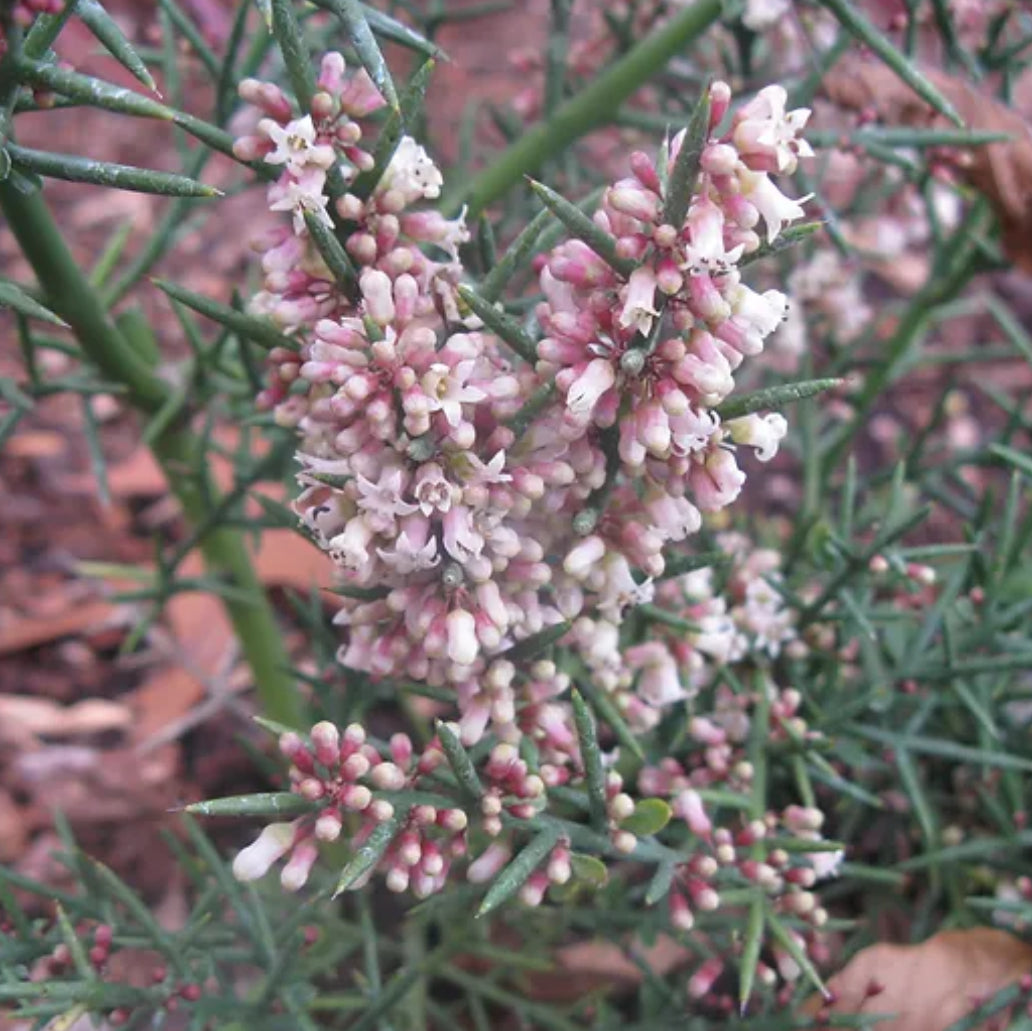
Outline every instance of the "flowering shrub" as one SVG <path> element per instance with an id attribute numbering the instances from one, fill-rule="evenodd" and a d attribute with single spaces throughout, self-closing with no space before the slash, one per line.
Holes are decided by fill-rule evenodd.
<path id="1" fill-rule="evenodd" d="M 265 821 L 228 865 L 189 818 L 192 909 L 181 930 L 167 930 L 114 875 L 88 864 L 65 832 L 66 861 L 86 887 L 40 918 L 47 887 L 0 871 L 2 1001 L 47 1021 L 89 1011 L 134 1026 L 184 1005 L 194 1026 L 322 1026 L 339 1018 L 351 1027 L 489 1026 L 502 1009 L 527 1026 L 573 1026 L 520 972 L 559 963 L 568 943 L 616 945 L 640 965 L 635 1000 L 578 993 L 569 1010 L 595 1027 L 692 1019 L 702 1028 L 741 1013 L 743 1026 L 770 1027 L 820 979 L 857 919 L 920 889 L 921 911 L 946 916 L 1027 908 L 1027 878 L 1012 848 L 1025 832 L 1027 718 L 1019 676 L 1030 656 L 1021 566 L 1032 530 L 1021 492 L 1026 424 L 1013 401 L 998 435 L 958 401 L 905 434 L 893 385 L 993 249 L 985 209 L 942 181 L 943 149 L 977 145 L 977 132 L 913 130 L 914 160 L 883 158 L 901 139 L 869 115 L 811 133 L 812 64 L 832 66 L 855 36 L 936 111 L 945 101 L 900 49 L 844 3 L 638 3 L 596 10 L 585 42 L 570 38 L 570 3 L 554 3 L 554 47 L 521 65 L 545 73 L 513 102 L 519 115 L 544 117 L 471 183 L 438 168 L 419 130 L 431 60 L 395 87 L 376 36 L 431 58 L 436 44 L 373 6 L 345 0 L 242 3 L 223 60 L 174 3 L 165 4 L 168 62 L 179 34 L 213 76 L 212 122 L 56 63 L 49 48 L 74 16 L 146 87 L 151 72 L 98 1 L 70 7 L 20 3 L 9 12 L 0 204 L 41 288 L 0 282 L 0 299 L 20 314 L 27 380 L 7 388 L 2 436 L 46 393 L 123 384 L 188 522 L 141 595 L 160 605 L 182 586 L 209 585 L 225 600 L 285 774 L 279 790 L 194 803 L 191 813 Z M 231 157 L 263 186 L 275 224 L 256 241 L 259 284 L 247 304 L 230 305 L 163 281 L 194 355 L 170 375 L 140 314 L 116 309 L 203 197 L 206 147 Z M 205 146 L 184 149 L 184 174 L 130 168 L 32 149 L 15 141 L 13 117 L 63 100 L 166 121 Z M 112 184 L 174 197 L 157 237 L 131 258 L 105 258 L 87 281 L 70 259 L 38 190 L 39 177 Z M 308 654 L 294 667 L 238 530 L 295 525 L 326 554 L 333 615 L 294 608 Z M 926 285 L 892 319 L 862 273 L 872 259 L 861 241 L 867 182 L 879 184 L 874 236 L 936 250 Z M 933 22 L 912 10 L 900 27 L 917 42 L 940 30 L 951 53 L 988 33 L 978 57 L 990 69 L 1008 11 L 984 23 L 947 4 Z M 210 479 L 211 426 L 226 418 L 261 430 L 273 445 L 262 459 L 236 458 L 233 487 L 221 496 Z M 565 148 L 611 107 L 621 171 L 582 200 L 600 173 Z M 35 357 L 66 330 L 84 379 L 48 384 Z M 290 511 L 265 497 L 260 520 L 238 503 L 260 478 L 295 482 Z M 160 955 L 144 988 L 127 983 L 115 961 L 143 943 Z M 1009 359 L 1032 352 L 1016 317 L 992 300 Z M 641 950 L 673 946 L 677 973 L 665 982 Z M 208 579 L 177 578 L 193 547 L 203 550 Z M 870 458 L 899 428 L 895 471 Z M 209 342 L 190 311 L 222 325 Z M 708 29 L 717 46 L 685 46 Z M 483 209 L 507 196 L 496 222 Z M 832 212 L 828 191 L 852 198 Z"/>
<path id="2" fill-rule="evenodd" d="M 786 316 L 787 300 L 778 290 L 758 294 L 745 284 L 736 263 L 804 214 L 772 181 L 813 151 L 799 135 L 809 111 L 786 111 L 785 89 L 771 85 L 738 110 L 722 133 L 732 94 L 723 82 L 711 86 L 697 125 L 674 136 L 658 164 L 639 151 L 629 158 L 633 175 L 610 186 L 582 232 L 539 256 L 541 339 L 513 330 L 509 342 L 488 330 L 463 288 L 458 246 L 470 238 L 461 218 L 450 220 L 425 204 L 441 194 L 442 176 L 420 144 L 405 135 L 365 199 L 346 188 L 375 165 L 357 121 L 385 103 L 364 71 L 347 78 L 340 54 L 325 56 L 310 107 L 298 117 L 276 85 L 247 80 L 240 89 L 265 115 L 235 153 L 282 168 L 269 193 L 270 208 L 293 216 L 262 250 L 264 288 L 251 305 L 294 335 L 299 348 L 273 350 L 263 403 L 299 432 L 302 493 L 295 504 L 307 528 L 338 565 L 345 600 L 334 621 L 347 629 L 339 661 L 354 672 L 452 686 L 458 719 L 417 756 L 408 736 L 396 733 L 383 756 L 358 725 L 317 724 L 308 742 L 289 732 L 280 739 L 294 791 L 318 807 L 311 816 L 269 826 L 234 864 L 238 878 L 258 878 L 285 855 L 282 884 L 293 891 L 304 885 L 322 841 L 337 841 L 351 813 L 362 816 L 349 842 L 356 853 L 373 840 L 389 888 L 423 897 L 444 888 L 453 859 L 470 854 L 469 879 L 491 881 L 512 857 L 522 824 L 552 813 L 551 788 L 586 787 L 593 823 L 617 854 L 635 853 L 635 799 L 613 768 L 597 783 L 597 741 L 579 725 L 569 663 L 581 662 L 628 734 L 645 733 L 729 662 L 775 653 L 792 634 L 791 618 L 762 576 L 778 559 L 729 540 L 739 552 L 730 584 L 742 602 L 729 612 L 706 569 L 665 580 L 664 549 L 699 532 L 703 516 L 732 504 L 745 481 L 734 447 L 751 447 L 762 462 L 773 457 L 788 425 L 779 413 L 722 420 L 718 407 L 734 389 L 734 373 Z M 716 879 L 734 870 L 772 894 L 808 886 L 829 867 L 820 852 L 793 864 L 784 850 L 761 848 L 766 835 L 814 835 L 823 820 L 818 810 L 793 807 L 715 829 L 700 788 L 748 792 L 752 774 L 744 748 L 756 704 L 771 711 L 774 738 L 797 713 L 799 692 L 778 690 L 763 676 L 750 694 L 718 688 L 714 714 L 693 716 L 688 731 L 697 751 L 686 769 L 672 756 L 638 775 L 641 794 L 663 794 L 699 844 L 674 862 L 670 907 L 675 926 L 689 928 L 693 909 L 717 909 Z M 548 885 L 570 880 L 570 833 L 539 830 L 519 888 L 524 902 L 539 903 Z M 311 234 L 311 222 L 330 227 L 328 171 L 338 167 L 345 190 L 332 200 L 358 291 L 336 281 Z M 644 603 L 683 631 L 631 643 L 620 639 L 625 616 Z M 393 803 L 430 787 L 448 758 L 471 799 Z M 790 892 L 790 911 L 822 920 L 812 896 Z M 558 647 L 556 660 L 519 660 L 537 642 Z M 491 743 L 479 769 L 463 750 Z M 367 865 L 347 886 L 360 888 L 373 870 Z"/>

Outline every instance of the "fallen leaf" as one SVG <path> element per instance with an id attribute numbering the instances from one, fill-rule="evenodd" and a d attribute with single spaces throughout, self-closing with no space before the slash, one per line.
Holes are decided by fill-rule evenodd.
<path id="1" fill-rule="evenodd" d="M 19 740 L 35 737 L 62 738 L 82 736 L 113 730 L 125 730 L 132 722 L 132 714 L 125 705 L 101 699 L 87 699 L 70 706 L 63 706 L 49 699 L 17 695 L 0 695 L 0 737 L 6 741 Z"/>
<path id="2" fill-rule="evenodd" d="M 19 788 L 45 809 L 66 813 L 74 824 L 83 826 L 131 820 L 144 816 L 163 819 L 169 807 L 177 801 L 178 784 L 175 776 L 179 760 L 178 748 L 170 747 L 155 750 L 142 757 L 131 748 L 116 748 L 102 751 L 78 746 L 54 745 L 19 755 L 12 764 L 12 773 Z"/>
<path id="3" fill-rule="evenodd" d="M 60 433 L 42 430 L 25 432 L 14 435 L 7 443 L 5 447 L 5 455 L 19 458 L 32 459 L 50 458 L 63 454 L 66 446 L 65 437 Z"/>
<path id="4" fill-rule="evenodd" d="M 1003 244 L 1008 255 L 1021 269 L 1032 274 L 1032 128 L 1019 112 L 957 77 L 930 68 L 922 72 L 953 104 L 969 129 L 1005 133 L 1013 137 L 1008 141 L 955 150 L 957 173 L 990 202 L 1000 221 Z M 931 108 L 883 64 L 856 56 L 843 59 L 824 80 L 825 93 L 838 105 L 855 111 L 874 110 L 882 122 L 892 125 L 950 128 L 950 123 Z"/>
<path id="5" fill-rule="evenodd" d="M 803 1009 L 811 1016 L 824 1011 L 834 1014 L 887 1014 L 891 1017 L 877 1024 L 878 1031 L 944 1031 L 1002 988 L 1032 972 L 1032 946 L 1005 932 L 988 928 L 942 931 L 919 945 L 876 944 L 861 951 L 828 984 L 835 1002 L 826 1007 L 820 997 L 811 998 Z M 982 1023 L 980 1031 L 990 1026 Z"/>
<path id="6" fill-rule="evenodd" d="M 65 611 L 55 615 L 33 616 L 18 619 L 0 628 L 0 655 L 8 654 L 39 646 L 63 637 L 75 635 L 110 621 L 116 616 L 117 608 L 106 602 L 96 601 L 72 606 Z"/>

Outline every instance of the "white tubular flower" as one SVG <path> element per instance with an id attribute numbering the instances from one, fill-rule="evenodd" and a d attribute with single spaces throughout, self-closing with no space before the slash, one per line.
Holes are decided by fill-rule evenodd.
<path id="1" fill-rule="evenodd" d="M 601 537 L 592 535 L 575 545 L 565 557 L 563 565 L 564 571 L 569 575 L 578 579 L 583 579 L 589 572 L 604 556 L 606 552 L 606 544 Z"/>
<path id="2" fill-rule="evenodd" d="M 723 212 L 711 199 L 703 197 L 692 206 L 686 222 L 690 236 L 690 242 L 685 251 L 685 264 L 681 267 L 693 274 L 727 272 L 740 258 L 744 247 L 740 244 L 728 251 L 725 247 L 724 237 L 725 217 Z"/>
<path id="3" fill-rule="evenodd" d="M 458 362 L 453 367 L 443 363 L 434 363 L 424 375 L 420 384 L 427 397 L 428 410 L 432 412 L 441 411 L 450 427 L 457 427 L 462 419 L 462 403 L 476 404 L 487 396 L 480 389 L 467 385 L 467 380 L 473 375 L 475 362 L 471 360 Z"/>
<path id="4" fill-rule="evenodd" d="M 365 306 L 366 313 L 379 327 L 386 327 L 394 321 L 396 312 L 394 303 L 392 283 L 389 276 L 380 270 L 366 269 L 361 274 L 359 283 Z"/>
<path id="5" fill-rule="evenodd" d="M 803 217 L 805 212 L 801 205 L 811 198 L 812 194 L 796 200 L 786 197 L 764 172 L 754 172 L 742 167 L 738 174 L 742 195 L 747 200 L 759 211 L 766 225 L 767 243 L 773 242 L 779 234 L 784 225 Z"/>
<path id="6" fill-rule="evenodd" d="M 371 561 L 368 547 L 373 537 L 373 530 L 364 516 L 359 516 L 349 520 L 343 531 L 329 541 L 329 549 L 332 556 L 344 566 L 364 576 L 370 571 Z"/>
<path id="7" fill-rule="evenodd" d="M 241 882 L 255 881 L 265 876 L 274 864 L 290 850 L 294 842 L 295 832 L 294 823 L 274 823 L 265 827 L 254 842 L 239 852 L 233 861 L 232 870 L 234 877 Z"/>
<path id="8" fill-rule="evenodd" d="M 770 413 L 764 416 L 753 414 L 730 420 L 724 424 L 732 439 L 737 444 L 747 445 L 756 449 L 756 457 L 763 462 L 769 461 L 776 455 L 781 441 L 786 435 L 788 426 L 785 418 L 779 413 Z"/>
<path id="9" fill-rule="evenodd" d="M 327 144 L 318 144 L 315 127 L 311 115 L 307 115 L 302 118 L 291 121 L 283 126 L 271 119 L 263 119 L 258 127 L 275 145 L 275 150 L 264 158 L 266 163 L 285 165 L 291 172 L 301 172 L 310 164 L 325 170 L 331 167 L 336 159 L 333 148 Z"/>
<path id="10" fill-rule="evenodd" d="M 644 265 L 635 269 L 630 276 L 624 306 L 619 318 L 620 327 L 632 330 L 645 336 L 651 331 L 654 319 L 659 315 L 654 305 L 656 286 L 656 274 L 650 266 Z"/>
<path id="11" fill-rule="evenodd" d="M 576 415 L 589 415 L 594 409 L 602 395 L 614 386 L 616 379 L 615 371 L 611 362 L 602 358 L 596 358 L 589 362 L 584 370 L 568 388 L 566 400 L 569 411 Z"/>
<path id="12" fill-rule="evenodd" d="M 764 341 L 781 325 L 788 308 L 788 300 L 785 294 L 777 290 L 768 290 L 761 294 L 742 284 L 738 284 L 729 295 L 732 311 L 733 322 L 739 326 L 752 344 L 752 349 L 742 353 L 759 353 L 762 349 Z"/>

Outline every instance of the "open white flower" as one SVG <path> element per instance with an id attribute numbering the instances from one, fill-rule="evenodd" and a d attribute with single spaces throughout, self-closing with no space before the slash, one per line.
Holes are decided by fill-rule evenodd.
<path id="1" fill-rule="evenodd" d="M 439 197 L 443 181 L 443 176 L 423 147 L 409 136 L 403 136 L 397 147 L 378 188 L 377 193 L 396 191 L 401 194 L 406 205 L 421 199 L 433 199 Z"/>
<path id="2" fill-rule="evenodd" d="M 282 125 L 271 119 L 263 119 L 258 126 L 275 145 L 275 150 L 264 158 L 266 163 L 285 165 L 289 171 L 300 172 L 311 164 L 325 170 L 332 166 L 336 158 L 332 145 L 318 143 L 316 131 L 310 114 Z"/>
<path id="3" fill-rule="evenodd" d="M 775 84 L 762 88 L 753 99 L 738 111 L 733 135 L 734 143 L 743 155 L 754 154 L 771 155 L 779 172 L 791 173 L 795 170 L 799 156 L 813 156 L 813 151 L 808 142 L 798 136 L 806 124 L 811 113 L 810 109 L 800 108 L 790 112 L 786 112 L 787 92 L 783 86 Z"/>
<path id="4" fill-rule="evenodd" d="M 288 177 L 285 182 L 276 183 L 269 189 L 270 211 L 282 211 L 291 212 L 293 216 L 293 226 L 295 233 L 302 234 L 306 231 L 305 214 L 313 214 L 322 225 L 332 228 L 333 222 L 327 210 L 328 198 L 323 191 L 326 180 L 326 172 L 318 166 L 307 167 L 300 175 Z"/>

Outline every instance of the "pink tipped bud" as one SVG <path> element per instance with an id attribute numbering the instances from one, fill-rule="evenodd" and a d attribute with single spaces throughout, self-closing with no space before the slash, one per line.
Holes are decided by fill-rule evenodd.
<path id="1" fill-rule="evenodd" d="M 584 578 L 589 572 L 605 555 L 606 547 L 604 540 L 600 537 L 593 535 L 584 539 L 574 546 L 564 559 L 563 568 L 568 575 L 578 579 Z"/>
<path id="2" fill-rule="evenodd" d="M 716 981 L 722 972 L 724 967 L 723 961 L 714 957 L 705 961 L 699 969 L 688 981 L 688 994 L 695 999 L 702 999 L 710 993 Z"/>
<path id="3" fill-rule="evenodd" d="M 674 814 L 685 821 L 692 833 L 703 838 L 708 838 L 713 830 L 713 825 L 706 812 L 701 796 L 695 790 L 688 788 L 680 792 L 676 797 L 673 803 L 673 810 Z"/>
<path id="4" fill-rule="evenodd" d="M 719 908 L 720 898 L 716 890 L 702 881 L 692 880 L 688 886 L 693 905 L 696 909 L 707 912 L 712 912 Z"/>
<path id="5" fill-rule="evenodd" d="M 352 723 L 345 728 L 343 736 L 342 749 L 347 750 L 349 754 L 363 745 L 366 740 L 366 733 L 364 728 L 360 724 Z"/>
<path id="6" fill-rule="evenodd" d="M 508 862 L 511 856 L 511 848 L 506 844 L 499 842 L 492 844 L 475 860 L 471 863 L 467 871 L 467 879 L 472 883 L 484 883 L 494 878 Z"/>
<path id="7" fill-rule="evenodd" d="M 436 824 L 438 812 L 434 806 L 424 804 L 413 807 L 411 814 L 412 821 L 418 825 L 423 826 L 430 826 Z"/>
<path id="8" fill-rule="evenodd" d="M 382 799 L 374 799 L 366 811 L 369 816 L 377 823 L 384 823 L 393 818 L 394 814 L 394 806 L 389 802 Z"/>
<path id="9" fill-rule="evenodd" d="M 316 821 L 314 831 L 316 837 L 321 841 L 332 842 L 338 839 L 342 830 L 342 819 L 338 812 L 330 811 L 320 815 Z"/>
<path id="10" fill-rule="evenodd" d="M 519 891 L 519 898 L 522 903 L 530 907 L 539 906 L 549 885 L 549 880 L 546 874 L 535 871 L 521 887 Z"/>
<path id="11" fill-rule="evenodd" d="M 625 793 L 620 793 L 610 799 L 607 807 L 610 818 L 618 822 L 628 819 L 635 812 L 635 804 L 632 798 Z"/>
<path id="12" fill-rule="evenodd" d="M 624 179 L 617 182 L 606 191 L 605 204 L 616 211 L 641 221 L 648 222 L 656 221 L 660 208 L 660 197 L 653 191 L 644 187 L 641 183 L 634 179 Z"/>
<path id="13" fill-rule="evenodd" d="M 682 931 L 690 931 L 694 926 L 695 920 L 688 901 L 682 893 L 672 888 L 668 897 L 669 916 L 672 927 Z"/>
<path id="14" fill-rule="evenodd" d="M 406 769 L 410 764 L 413 754 L 413 746 L 410 738 L 406 735 L 402 733 L 396 733 L 391 738 L 389 742 L 389 749 L 393 760 L 401 769 Z"/>
<path id="15" fill-rule="evenodd" d="M 711 130 L 717 127 L 723 120 L 729 108 L 732 95 L 730 86 L 725 82 L 717 80 L 710 86 L 710 124 Z"/>
<path id="16" fill-rule="evenodd" d="M 708 745 L 719 745 L 725 742 L 727 737 L 726 732 L 706 717 L 696 716 L 691 719 L 689 726 L 689 732 L 694 739 Z"/>
<path id="17" fill-rule="evenodd" d="M 318 849 L 313 840 L 309 839 L 298 844 L 295 848 L 290 859 L 281 871 L 280 882 L 284 890 L 288 892 L 295 892 L 301 889 L 306 884 L 312 869 L 318 857 Z"/>
<path id="18" fill-rule="evenodd" d="M 642 151 L 635 151 L 630 155 L 629 164 L 634 175 L 645 188 L 657 194 L 661 192 L 662 188 L 660 178 L 650 155 Z"/>
<path id="19" fill-rule="evenodd" d="M 407 890 L 409 883 L 409 870 L 402 866 L 395 866 L 389 870 L 385 879 L 388 890 L 394 893 L 401 893 Z"/>
<path id="20" fill-rule="evenodd" d="M 293 732 L 282 734 L 278 743 L 281 754 L 286 758 L 303 773 L 312 773 L 314 768 L 312 756 L 299 735 Z"/>
<path id="21" fill-rule="evenodd" d="M 363 785 L 352 784 L 345 787 L 339 794 L 340 803 L 344 808 L 354 811 L 363 811 L 368 808 L 372 800 L 372 794 L 369 788 Z"/>
<path id="22" fill-rule="evenodd" d="M 783 819 L 786 826 L 794 832 L 807 831 L 819 831 L 824 824 L 824 813 L 814 807 L 803 807 L 795 805 L 790 805 L 784 810 Z"/>
<path id="23" fill-rule="evenodd" d="M 317 800 L 323 797 L 325 793 L 325 787 L 322 781 L 313 777 L 306 777 L 300 781 L 297 787 L 297 793 L 303 797 L 311 801 Z"/>
<path id="24" fill-rule="evenodd" d="M 456 808 L 438 809 L 437 818 L 437 824 L 444 829 L 452 832 L 459 833 L 466 829 L 468 825 L 468 815 L 464 810 Z"/>
<path id="25" fill-rule="evenodd" d="M 637 838 L 632 832 L 621 830 L 612 834 L 611 838 L 613 846 L 616 850 L 622 854 L 628 855 L 634 851 L 637 845 Z"/>
<path id="26" fill-rule="evenodd" d="M 553 883 L 561 885 L 567 883 L 573 874 L 570 859 L 570 850 L 566 845 L 560 844 L 554 848 L 549 859 L 547 870 L 548 879 Z"/>
<path id="27" fill-rule="evenodd" d="M 416 865 L 420 861 L 422 854 L 421 840 L 418 834 L 413 831 L 405 831 L 399 838 L 399 844 L 397 850 L 397 856 L 400 862 L 409 867 Z"/>
<path id="28" fill-rule="evenodd" d="M 383 762 L 374 767 L 369 774 L 369 779 L 376 788 L 383 790 L 399 790 L 404 787 L 407 777 L 395 763 Z"/>
<path id="29" fill-rule="evenodd" d="M 347 758 L 341 765 L 341 777 L 346 781 L 354 781 L 366 775 L 370 769 L 370 762 L 368 758 L 360 752 L 356 752 Z"/>
<path id="30" fill-rule="evenodd" d="M 335 725 L 327 721 L 323 721 L 313 726 L 311 730 L 310 736 L 316 759 L 325 766 L 335 766 L 339 759 L 340 733 Z"/>

